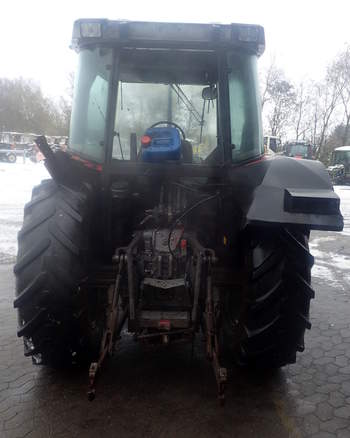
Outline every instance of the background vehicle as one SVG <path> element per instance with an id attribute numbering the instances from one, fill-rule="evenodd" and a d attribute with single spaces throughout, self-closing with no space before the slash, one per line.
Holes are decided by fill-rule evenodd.
<path id="1" fill-rule="evenodd" d="M 12 149 L 13 152 L 10 157 L 11 162 L 15 162 L 18 155 L 23 156 L 24 151 L 27 158 L 28 156 L 32 161 L 37 162 L 38 160 L 36 156 L 38 151 L 35 145 L 34 141 L 39 135 L 32 133 L 24 133 L 8 131 L 2 131 L 0 134 L 0 145 L 4 145 L 0 150 L 0 160 L 1 156 L 8 161 L 7 158 L 8 153 L 6 153 L 6 149 Z M 62 149 L 65 150 L 67 146 L 68 138 L 67 136 L 46 136 L 48 142 L 51 147 L 54 151 Z M 1 155 L 1 149 L 5 149 L 3 155 Z"/>
<path id="2" fill-rule="evenodd" d="M 264 144 L 266 152 L 267 152 L 270 150 L 271 150 L 275 153 L 281 152 L 282 150 L 282 145 L 281 140 L 279 137 L 273 136 L 264 136 Z"/>
<path id="3" fill-rule="evenodd" d="M 306 142 L 302 141 L 297 141 L 295 142 L 289 142 L 284 145 L 285 153 L 286 156 L 298 158 L 309 159 L 315 159 L 314 153 L 314 149 L 312 145 Z"/>
<path id="4" fill-rule="evenodd" d="M 15 163 L 18 156 L 21 157 L 25 156 L 31 158 L 33 154 L 34 148 L 34 144 L 18 144 L 0 143 L 0 160 L 6 162 Z"/>
<path id="5" fill-rule="evenodd" d="M 14 145 L 7 143 L 0 143 L 0 161 L 3 161 L 12 163 L 16 162 L 16 154 L 14 151 Z"/>
<path id="6" fill-rule="evenodd" d="M 14 269 L 17 283 L 15 304 L 19 314 L 19 334 L 24 340 L 25 354 L 37 362 L 53 364 L 90 360 L 90 398 L 94 396 L 94 377 L 124 327 L 139 341 L 164 344 L 186 340 L 192 342 L 200 332 L 204 336 L 207 354 L 213 365 L 219 397 L 223 398 L 226 376 L 223 361 L 253 367 L 278 367 L 295 361 L 297 351 L 304 350 L 304 330 L 310 328 L 309 303 L 314 294 L 309 280 L 313 259 L 307 248 L 310 229 L 341 230 L 343 225 L 338 198 L 334 193 L 326 169 L 319 162 L 291 160 L 281 155 L 265 160 L 258 93 L 257 58 L 264 50 L 264 30 L 259 26 L 129 22 L 101 20 L 78 20 L 74 25 L 72 45 L 79 53 L 68 150 L 53 153 L 43 137 L 36 139 L 53 179 L 34 188 L 31 201 L 25 207 L 23 226 L 18 236 L 18 259 Z"/>
<path id="7" fill-rule="evenodd" d="M 3 142 L 12 144 L 16 147 L 21 148 L 22 146 L 20 145 L 24 145 L 32 144 L 35 139 L 38 135 L 34 133 L 28 133 L 9 131 L 1 131 L 0 134 L 0 141 Z"/>
<path id="8" fill-rule="evenodd" d="M 331 161 L 331 165 L 327 169 L 332 180 L 333 184 L 342 184 L 350 182 L 350 146 L 344 146 L 334 149 L 332 154 Z"/>

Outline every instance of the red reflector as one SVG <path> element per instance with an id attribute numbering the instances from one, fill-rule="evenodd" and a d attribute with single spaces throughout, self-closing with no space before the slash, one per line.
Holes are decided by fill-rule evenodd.
<path id="1" fill-rule="evenodd" d="M 182 249 L 186 249 L 187 245 L 187 241 L 186 239 L 182 239 L 180 243 L 181 250 Z"/>
<path id="2" fill-rule="evenodd" d="M 160 320 L 158 324 L 159 329 L 170 330 L 171 326 L 170 320 Z"/>
<path id="3" fill-rule="evenodd" d="M 100 164 L 96 164 L 89 161 L 81 158 L 81 157 L 74 155 L 70 155 L 73 160 L 80 162 L 86 167 L 90 169 L 93 169 L 100 172 L 103 170 L 103 166 Z"/>
<path id="4" fill-rule="evenodd" d="M 152 140 L 151 136 L 145 135 L 141 137 L 141 143 L 142 147 L 148 147 L 150 144 Z"/>

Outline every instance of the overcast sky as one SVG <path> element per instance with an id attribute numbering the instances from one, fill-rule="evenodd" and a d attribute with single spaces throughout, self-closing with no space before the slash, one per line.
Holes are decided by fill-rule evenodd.
<path id="1" fill-rule="evenodd" d="M 201 22 L 216 22 L 225 23 L 236 22 L 260 24 L 265 27 L 266 39 L 266 50 L 261 60 L 261 66 L 267 66 L 275 56 L 277 65 L 283 68 L 290 79 L 297 81 L 305 77 L 317 80 L 323 76 L 327 63 L 350 42 L 350 0 L 333 0 L 329 1 L 317 0 L 244 0 L 217 0 L 213 1 L 181 0 L 170 1 L 148 0 L 139 1 L 133 0 L 118 1 L 98 0 L 1 0 L 0 47 L 0 77 L 16 77 L 20 76 L 33 78 L 40 82 L 45 93 L 55 96 L 62 94 L 67 88 L 67 78 L 70 71 L 74 70 L 76 54 L 69 49 L 73 22 L 77 18 L 99 18 L 139 20 Z"/>

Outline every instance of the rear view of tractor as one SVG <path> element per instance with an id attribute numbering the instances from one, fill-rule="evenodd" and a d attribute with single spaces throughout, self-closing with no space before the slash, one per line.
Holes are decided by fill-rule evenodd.
<path id="1" fill-rule="evenodd" d="M 294 142 L 289 142 L 284 145 L 285 152 L 283 153 L 287 156 L 302 159 L 315 159 L 314 146 L 304 141 L 292 141 Z"/>
<path id="2" fill-rule="evenodd" d="M 266 157 L 264 153 L 257 74 L 257 59 L 264 50 L 264 31 L 260 26 L 129 22 L 101 20 L 78 20 L 74 25 L 72 46 L 79 54 L 68 150 L 53 152 L 41 136 L 37 141 L 52 177 L 33 190 L 32 199 L 25 207 L 23 226 L 18 236 L 18 258 L 14 269 L 17 281 L 15 304 L 19 317 L 18 335 L 23 337 L 26 356 L 31 356 L 34 362 L 58 366 L 82 362 L 90 363 L 90 399 L 94 396 L 95 377 L 106 356 L 113 352 L 124 327 L 139 341 L 165 345 L 180 341 L 194 342 L 195 337 L 204 336 L 207 355 L 213 365 L 219 397 L 223 399 L 226 380 L 226 363 L 258 368 L 276 367 L 295 362 L 297 351 L 304 351 L 304 329 L 310 328 L 309 305 L 314 296 L 310 275 L 313 259 L 308 250 L 309 230 L 342 230 L 338 196 L 334 194 L 326 169 L 318 162 L 278 156 Z"/>

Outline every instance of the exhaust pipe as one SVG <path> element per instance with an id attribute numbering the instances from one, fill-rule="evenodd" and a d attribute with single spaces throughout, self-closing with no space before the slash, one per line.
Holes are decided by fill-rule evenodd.
<path id="1" fill-rule="evenodd" d="M 49 172 L 55 182 L 62 183 L 64 180 L 64 167 L 61 158 L 53 152 L 47 142 L 46 137 L 43 135 L 38 137 L 34 140 L 41 153 L 45 156 L 45 166 Z"/>

